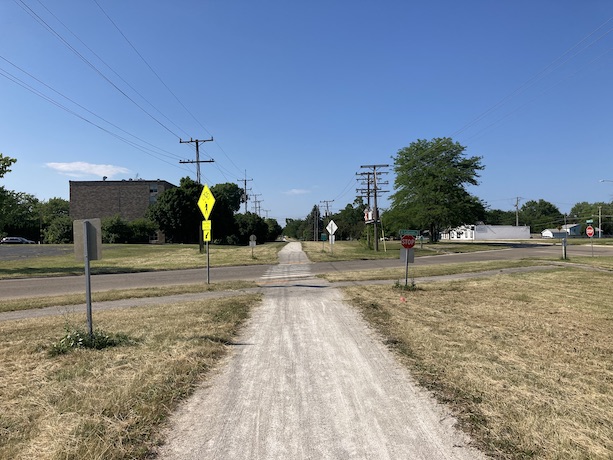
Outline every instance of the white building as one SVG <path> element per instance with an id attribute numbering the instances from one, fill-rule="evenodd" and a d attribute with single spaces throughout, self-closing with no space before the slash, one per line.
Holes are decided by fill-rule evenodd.
<path id="1" fill-rule="evenodd" d="M 441 234 L 441 240 L 460 241 L 476 241 L 499 240 L 517 240 L 530 239 L 530 226 L 490 225 L 478 224 L 476 225 L 465 225 L 455 228 Z"/>
<path id="2" fill-rule="evenodd" d="M 568 234 L 567 230 L 563 229 L 557 230 L 559 229 L 546 229 L 541 232 L 541 237 L 544 238 L 549 238 L 562 239 L 567 238 Z"/>

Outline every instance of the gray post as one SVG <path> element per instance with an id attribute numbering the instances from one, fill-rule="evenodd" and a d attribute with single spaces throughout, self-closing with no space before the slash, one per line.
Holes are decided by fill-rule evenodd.
<path id="1" fill-rule="evenodd" d="M 88 332 L 91 338 L 93 336 L 92 306 L 91 301 L 91 291 L 90 268 L 89 241 L 89 221 L 85 220 L 83 223 L 84 259 L 85 272 L 86 292 L 87 319 L 88 327 Z"/>

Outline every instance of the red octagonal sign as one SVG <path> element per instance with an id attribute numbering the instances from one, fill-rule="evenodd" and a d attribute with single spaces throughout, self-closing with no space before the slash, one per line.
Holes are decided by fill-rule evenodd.
<path id="1" fill-rule="evenodd" d="M 591 238 L 594 234 L 594 228 L 592 226 L 588 226 L 586 229 L 586 235 Z"/>
<path id="2" fill-rule="evenodd" d="M 401 239 L 401 243 L 404 248 L 409 249 L 413 247 L 415 243 L 415 237 L 412 235 L 403 235 Z"/>

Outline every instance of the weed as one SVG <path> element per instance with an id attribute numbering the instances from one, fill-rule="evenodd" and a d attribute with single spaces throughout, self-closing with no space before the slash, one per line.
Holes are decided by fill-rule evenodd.
<path id="1" fill-rule="evenodd" d="M 133 344 L 135 341 L 124 334 L 108 334 L 100 330 L 94 330 L 92 334 L 80 328 L 68 325 L 65 325 L 65 335 L 57 342 L 52 343 L 48 353 L 52 357 L 65 354 L 74 349 L 84 348 L 100 350 L 105 348 L 128 344 Z"/>

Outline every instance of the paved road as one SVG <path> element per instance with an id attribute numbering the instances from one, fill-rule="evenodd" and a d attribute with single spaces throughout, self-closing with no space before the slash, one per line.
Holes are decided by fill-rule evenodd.
<path id="1" fill-rule="evenodd" d="M 206 283 L 206 269 L 191 269 L 184 270 L 127 274 L 95 275 L 91 277 L 92 292 L 96 292 L 115 289 L 123 289 L 183 284 Z M 83 293 L 85 289 L 85 281 L 83 276 L 70 276 L 70 277 L 0 280 L 0 299 L 40 296 L 58 295 L 72 293 Z M 548 256 L 561 257 L 561 247 L 549 245 L 519 245 L 505 249 L 462 254 L 435 255 L 416 258 L 415 264 L 420 265 L 508 259 L 519 259 L 529 257 Z M 313 275 L 338 271 L 362 270 L 402 266 L 402 262 L 398 259 L 345 261 L 318 263 L 311 264 L 310 268 Z M 211 282 L 239 280 L 257 280 L 270 269 L 271 265 L 255 265 L 253 266 L 225 267 L 212 267 L 210 271 Z M 590 256 L 592 250 L 589 244 L 580 246 L 568 246 L 568 257 L 581 255 Z M 613 255 L 613 247 L 602 247 L 594 246 L 595 255 Z"/>
<path id="2" fill-rule="evenodd" d="M 453 428 L 454 421 L 447 411 L 434 403 L 396 362 L 388 350 L 377 340 L 352 308 L 344 303 L 338 290 L 323 281 L 312 277 L 311 268 L 298 243 L 290 243 L 280 254 L 280 264 L 269 268 L 260 281 L 266 287 L 264 303 L 256 308 L 247 328 L 238 340 L 224 368 L 194 395 L 173 418 L 166 445 L 159 452 L 161 460 L 214 459 L 220 460 L 241 459 L 415 459 L 480 459 L 485 457 L 467 445 L 467 439 Z"/>

